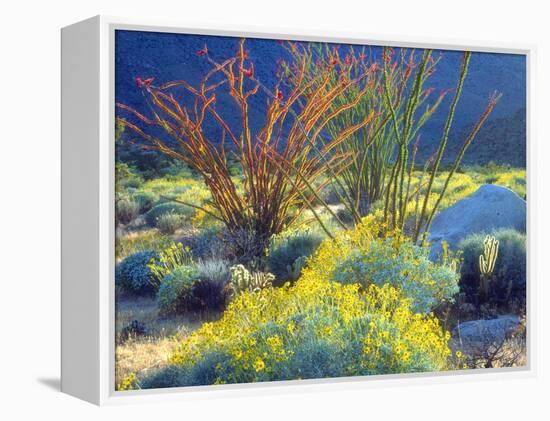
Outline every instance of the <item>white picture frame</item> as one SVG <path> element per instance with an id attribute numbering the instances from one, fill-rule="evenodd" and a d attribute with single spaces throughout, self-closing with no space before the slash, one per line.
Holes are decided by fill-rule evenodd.
<path id="1" fill-rule="evenodd" d="M 114 390 L 114 110 L 114 31 L 118 29 L 189 34 L 198 34 L 378 45 L 525 54 L 527 64 L 527 146 L 528 192 L 533 191 L 530 177 L 535 149 L 531 131 L 532 82 L 535 48 L 529 45 L 489 44 L 481 42 L 463 44 L 457 41 L 396 38 L 383 38 L 366 34 L 318 33 L 300 30 L 285 31 L 247 27 L 188 27 L 172 22 L 97 16 L 62 29 L 62 323 L 62 391 L 98 405 L 167 400 L 200 399 L 216 395 L 233 396 L 388 386 L 393 384 L 444 383 L 460 381 L 477 381 L 479 377 L 500 379 L 533 376 L 536 372 L 536 359 L 533 332 L 536 321 L 535 292 L 537 280 L 531 276 L 533 264 L 529 246 L 535 243 L 534 218 L 534 199 L 528 194 L 528 282 L 527 286 L 528 348 L 528 366 L 519 368 L 493 369 L 458 372 L 409 374 L 314 380 L 287 381 L 272 383 L 213 386 L 120 392 Z"/>

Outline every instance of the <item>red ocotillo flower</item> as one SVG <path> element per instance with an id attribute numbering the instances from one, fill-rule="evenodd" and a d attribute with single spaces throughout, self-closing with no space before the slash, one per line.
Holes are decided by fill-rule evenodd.
<path id="1" fill-rule="evenodd" d="M 276 99 L 280 101 L 282 101 L 284 98 L 284 96 L 281 90 L 277 89 L 276 92 Z"/>
<path id="2" fill-rule="evenodd" d="M 426 98 L 430 96 L 436 88 L 430 87 L 423 90 L 422 95 Z M 442 94 L 445 95 L 445 92 L 442 91 Z"/>
<path id="3" fill-rule="evenodd" d="M 198 50 L 196 53 L 197 56 L 204 56 L 208 54 L 208 49 L 206 45 L 207 44 L 205 44 L 203 49 Z"/>
<path id="4" fill-rule="evenodd" d="M 249 58 L 249 51 L 247 50 L 243 50 L 242 57 L 240 51 L 237 52 L 236 57 L 239 58 L 243 58 L 241 59 L 245 60 Z"/>
<path id="5" fill-rule="evenodd" d="M 249 70 L 242 67 L 240 69 L 243 73 L 244 74 L 250 78 L 253 78 L 254 74 L 254 67 L 252 63 L 251 62 Z"/>
<path id="6" fill-rule="evenodd" d="M 147 87 L 151 85 L 151 84 L 154 80 L 154 78 L 152 77 L 145 79 L 139 78 L 141 77 L 136 77 L 135 79 L 137 87 Z"/>
<path id="7" fill-rule="evenodd" d="M 390 63 L 393 57 L 394 53 L 394 52 L 393 48 L 390 47 L 384 50 L 383 58 L 386 63 Z"/>

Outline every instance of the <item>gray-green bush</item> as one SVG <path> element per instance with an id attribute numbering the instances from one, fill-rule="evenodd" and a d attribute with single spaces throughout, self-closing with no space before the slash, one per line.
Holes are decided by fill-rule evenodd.
<path id="1" fill-rule="evenodd" d="M 173 270 L 172 272 L 163 278 L 157 293 L 157 304 L 161 312 L 165 314 L 175 314 L 183 312 L 191 307 L 193 299 L 192 292 L 194 283 L 198 280 L 196 269 L 192 266 L 182 265 Z"/>
<path id="2" fill-rule="evenodd" d="M 156 227 L 157 225 L 158 218 L 163 215 L 171 213 L 188 217 L 192 215 L 194 211 L 189 207 L 181 204 L 170 202 L 162 203 L 157 205 L 152 208 L 145 214 L 145 218 L 148 225 L 152 227 Z"/>
<path id="3" fill-rule="evenodd" d="M 170 212 L 161 215 L 157 218 L 156 223 L 156 227 L 164 234 L 170 235 L 175 233 L 177 229 L 181 227 L 185 218 L 181 215 L 176 213 Z"/>
<path id="4" fill-rule="evenodd" d="M 118 223 L 127 224 L 137 217 L 139 213 L 139 205 L 134 201 L 130 199 L 121 199 L 116 202 L 116 216 Z"/>
<path id="5" fill-rule="evenodd" d="M 154 293 L 156 290 L 153 274 L 148 266 L 152 258 L 158 258 L 157 253 L 151 250 L 146 250 L 131 255 L 127 257 L 116 266 L 115 275 L 115 284 L 121 288 L 124 292 L 137 295 L 146 295 Z"/>

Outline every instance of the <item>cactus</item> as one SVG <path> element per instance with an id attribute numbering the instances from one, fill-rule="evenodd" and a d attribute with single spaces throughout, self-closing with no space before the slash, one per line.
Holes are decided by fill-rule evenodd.
<path id="1" fill-rule="evenodd" d="M 306 256 L 299 256 L 291 265 L 287 265 L 287 272 L 289 276 L 289 280 L 293 282 L 297 281 L 299 278 L 301 274 L 302 270 L 305 265 L 307 258 Z"/>
<path id="2" fill-rule="evenodd" d="M 484 253 L 479 256 L 479 261 L 480 273 L 485 276 L 492 276 L 495 266 L 496 261 L 498 254 L 499 242 L 494 236 L 487 235 L 484 241 Z"/>
<path id="3" fill-rule="evenodd" d="M 271 287 L 272 283 L 275 278 L 274 274 L 263 272 L 249 272 L 243 265 L 239 264 L 230 268 L 231 276 L 231 281 L 229 285 L 234 295 L 238 295 L 246 291 L 256 292 L 262 289 Z"/>
<path id="4" fill-rule="evenodd" d="M 486 299 L 488 294 L 490 281 L 492 281 L 496 260 L 498 256 L 499 241 L 494 236 L 487 235 L 484 241 L 484 252 L 479 256 L 480 282 L 480 296 L 482 299 Z"/>

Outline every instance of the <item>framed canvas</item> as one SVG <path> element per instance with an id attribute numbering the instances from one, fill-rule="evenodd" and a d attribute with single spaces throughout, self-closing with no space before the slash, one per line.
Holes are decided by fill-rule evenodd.
<path id="1" fill-rule="evenodd" d="M 136 21 L 98 16 L 62 29 L 62 391 L 97 404 L 204 396 L 282 392 L 401 383 L 462 381 L 479 378 L 524 376 L 534 373 L 531 330 L 535 312 L 530 298 L 536 281 L 529 276 L 530 210 L 529 204 L 530 103 L 532 47 L 424 41 L 343 34 L 320 34 L 244 28 L 181 28 L 177 24 Z"/>

